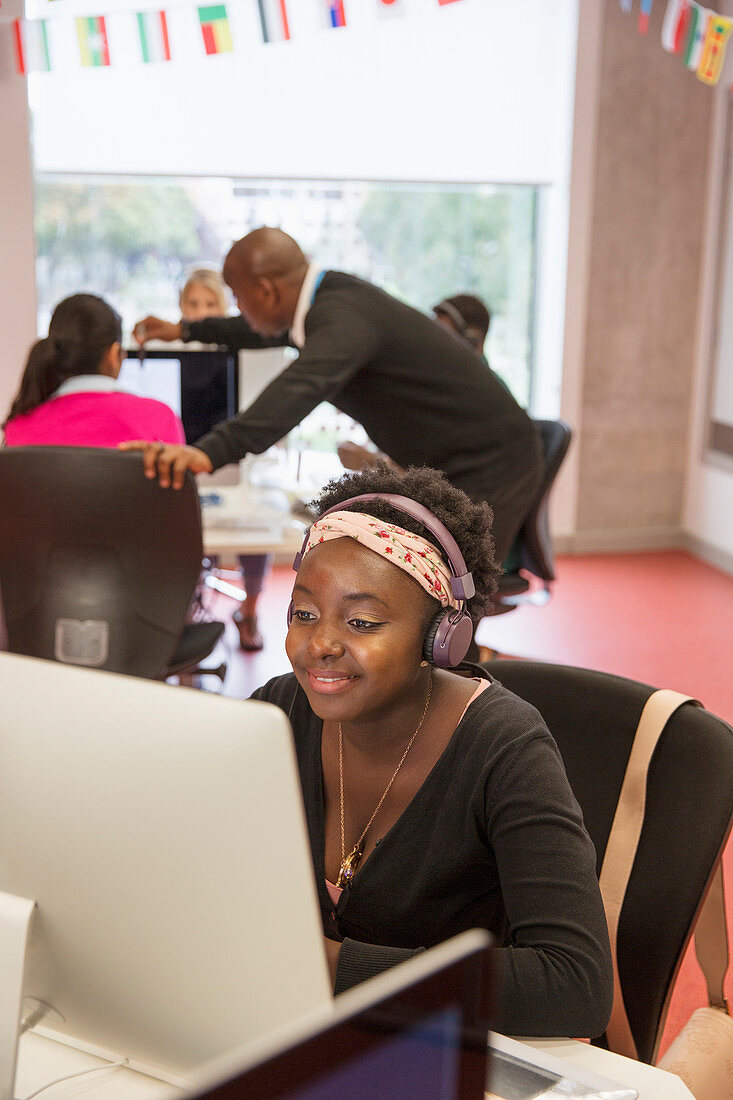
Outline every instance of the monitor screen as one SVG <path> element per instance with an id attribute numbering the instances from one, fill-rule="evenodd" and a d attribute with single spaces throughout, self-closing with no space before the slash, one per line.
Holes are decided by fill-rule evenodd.
<path id="1" fill-rule="evenodd" d="M 202 692 L 2 653 L 0 657 L 0 892 L 37 901 L 24 986 L 24 1016 L 49 1005 L 41 1024 L 79 1043 L 129 1058 L 132 1066 L 171 1081 L 186 1080 L 191 1068 L 332 1000 L 291 730 L 282 712 L 266 703 L 229 700 Z M 14 935 L 0 908 L 0 957 Z M 2 1034 L 0 1046 L 14 1050 L 14 1039 Z"/>
<path id="2" fill-rule="evenodd" d="M 124 360 L 117 380 L 119 385 L 126 390 L 139 396 L 157 399 L 171 408 L 177 416 L 181 417 L 181 365 L 179 360 L 172 356 L 166 359 L 155 359 L 134 357 L 129 355 Z"/>
<path id="3" fill-rule="evenodd" d="M 181 419 L 187 444 L 194 444 L 217 424 L 234 416 L 239 406 L 239 382 L 236 353 L 206 345 L 188 344 L 158 344 L 154 346 L 146 345 L 141 355 L 139 349 L 128 348 L 118 380 L 124 388 L 141 396 L 153 397 L 167 404 Z"/>

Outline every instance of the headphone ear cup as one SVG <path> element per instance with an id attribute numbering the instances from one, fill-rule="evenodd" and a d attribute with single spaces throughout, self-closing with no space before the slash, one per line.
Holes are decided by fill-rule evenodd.
<path id="1" fill-rule="evenodd" d="M 467 611 L 453 608 L 439 611 L 429 625 L 425 637 L 423 650 L 425 659 L 437 667 L 442 668 L 457 667 L 465 657 L 473 637 L 473 623 Z"/>
<path id="2" fill-rule="evenodd" d="M 294 604 L 292 599 L 291 599 L 288 606 L 286 615 L 287 627 L 289 628 L 292 622 L 294 614 Z"/>

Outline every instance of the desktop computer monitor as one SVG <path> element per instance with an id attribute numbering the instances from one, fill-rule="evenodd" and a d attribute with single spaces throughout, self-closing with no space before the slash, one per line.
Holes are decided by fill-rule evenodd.
<path id="1" fill-rule="evenodd" d="M 8 976 L 19 938 L 4 905 L 15 897 L 38 903 L 31 925 L 22 1014 L 85 1048 L 128 1058 L 131 1066 L 180 1084 L 195 1066 L 332 1000 L 291 730 L 281 711 L 265 703 L 237 701 L 182 688 L 0 653 L 0 974 Z M 9 1023 L 10 981 L 0 991 L 0 1050 L 13 1062 L 17 1019 Z M 0 1095 L 13 1095 L 7 1080 L 1 1080 Z"/>

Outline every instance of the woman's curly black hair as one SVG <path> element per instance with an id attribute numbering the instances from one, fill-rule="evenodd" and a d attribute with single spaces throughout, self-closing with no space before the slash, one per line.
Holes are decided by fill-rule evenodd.
<path id="1" fill-rule="evenodd" d="M 383 461 L 374 466 L 356 473 L 348 473 L 327 483 L 310 505 L 318 516 L 348 498 L 368 493 L 400 494 L 419 502 L 436 516 L 450 532 L 461 550 L 468 569 L 473 575 L 476 593 L 466 606 L 475 621 L 487 610 L 492 592 L 496 590 L 500 567 L 495 561 L 493 539 L 491 535 L 492 512 L 487 503 L 476 504 L 461 490 L 452 485 L 442 472 L 426 467 L 412 467 L 400 472 Z M 394 523 L 435 543 L 435 539 L 423 524 L 386 502 L 374 501 L 350 506 L 347 510 L 364 511 L 385 522 Z"/>

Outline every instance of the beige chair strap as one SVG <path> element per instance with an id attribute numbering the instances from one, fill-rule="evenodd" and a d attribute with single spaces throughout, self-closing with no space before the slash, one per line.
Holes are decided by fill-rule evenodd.
<path id="1" fill-rule="evenodd" d="M 729 1008 L 724 992 L 724 979 L 729 963 L 729 951 L 722 861 L 719 863 L 695 925 L 695 947 L 697 959 L 705 977 L 710 1005 L 729 1012 Z"/>
<path id="2" fill-rule="evenodd" d="M 638 724 L 607 845 L 600 875 L 600 885 L 609 929 L 614 975 L 614 998 L 612 1014 L 606 1033 L 611 1050 L 633 1058 L 638 1056 L 625 1009 L 618 973 L 617 940 L 619 919 L 644 820 L 648 769 L 654 750 L 670 716 L 684 703 L 700 704 L 688 696 L 665 689 L 654 692 L 646 702 Z M 719 868 L 715 879 L 705 903 L 698 919 L 696 942 L 699 958 L 706 978 L 711 1004 L 723 1004 L 722 988 L 728 957 L 722 874 Z"/>

